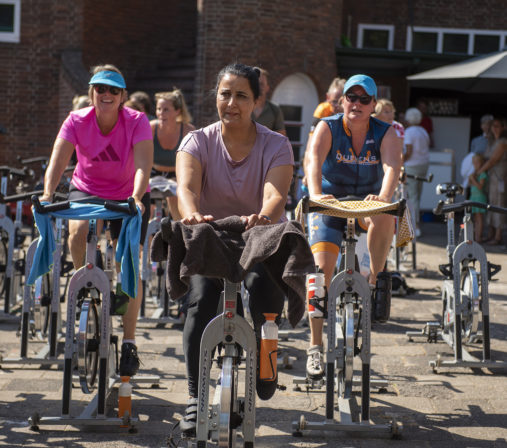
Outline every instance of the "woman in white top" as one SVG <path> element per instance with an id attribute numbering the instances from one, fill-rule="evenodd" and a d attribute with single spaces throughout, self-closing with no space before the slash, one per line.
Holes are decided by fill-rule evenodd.
<path id="1" fill-rule="evenodd" d="M 422 118 L 422 113 L 416 108 L 409 108 L 405 114 L 405 118 L 407 125 L 404 137 L 404 152 L 403 157 L 405 172 L 412 175 L 423 177 L 427 175 L 429 164 L 429 156 L 430 138 L 426 130 L 420 125 Z M 416 236 L 420 236 L 419 217 L 420 200 L 422 189 L 422 182 L 414 179 L 407 178 L 406 182 L 408 197 L 413 205 L 414 214 L 413 219 L 416 225 Z"/>

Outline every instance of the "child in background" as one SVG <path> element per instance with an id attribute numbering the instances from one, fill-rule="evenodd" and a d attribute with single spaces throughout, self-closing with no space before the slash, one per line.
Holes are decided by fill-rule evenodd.
<path id="1" fill-rule="evenodd" d="M 469 176 L 469 184 L 471 188 L 470 193 L 470 200 L 487 204 L 487 187 L 489 178 L 487 173 L 483 172 L 477 176 L 475 173 Z M 482 235 L 484 223 L 484 216 L 487 210 L 480 208 L 472 207 L 472 213 L 474 226 L 475 240 L 480 243 L 482 242 Z M 485 159 L 481 154 L 474 154 L 472 161 L 475 172 L 477 172 L 484 163 Z"/>

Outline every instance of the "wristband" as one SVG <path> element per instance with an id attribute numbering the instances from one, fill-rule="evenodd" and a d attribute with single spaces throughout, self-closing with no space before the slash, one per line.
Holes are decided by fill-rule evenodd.
<path id="1" fill-rule="evenodd" d="M 269 216 L 265 215 L 259 215 L 259 217 L 261 217 L 269 221 L 270 222 L 271 222 L 271 218 Z"/>

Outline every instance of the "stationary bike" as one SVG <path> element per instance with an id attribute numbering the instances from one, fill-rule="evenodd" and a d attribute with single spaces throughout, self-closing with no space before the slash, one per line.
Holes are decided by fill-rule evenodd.
<path id="1" fill-rule="evenodd" d="M 436 215 L 445 214 L 447 218 L 447 252 L 450 262 L 438 266 L 444 277 L 442 292 L 442 322 L 428 322 L 421 332 L 410 331 L 406 333 L 410 341 L 414 337 L 426 337 L 428 342 L 436 342 L 439 336 L 454 350 L 454 360 L 443 360 L 440 355 L 429 363 L 435 373 L 439 367 L 449 367 L 453 366 L 464 367 L 495 368 L 507 366 L 505 362 L 491 360 L 490 339 L 489 298 L 488 288 L 489 280 L 502 268 L 487 261 L 486 253 L 482 246 L 474 240 L 472 216 L 472 207 L 482 208 L 490 212 L 507 214 L 507 208 L 498 207 L 472 201 L 455 202 L 455 197 L 464 191 L 459 184 L 446 183 L 437 185 L 437 194 L 442 194 L 447 197 L 446 201 L 440 201 L 434 211 Z M 455 212 L 464 212 L 463 221 L 463 240 L 456 245 L 455 230 Z M 480 359 L 470 354 L 463 345 L 482 344 L 482 358 Z"/>

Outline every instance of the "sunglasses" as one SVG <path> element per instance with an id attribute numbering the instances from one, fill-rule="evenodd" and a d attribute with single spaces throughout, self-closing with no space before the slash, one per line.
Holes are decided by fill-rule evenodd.
<path id="1" fill-rule="evenodd" d="M 94 90 L 99 94 L 103 94 L 107 92 L 108 91 L 113 95 L 117 95 L 121 93 L 122 89 L 117 87 L 101 84 L 95 84 L 94 86 Z"/>
<path id="2" fill-rule="evenodd" d="M 369 105 L 374 97 L 367 95 L 360 95 L 362 96 L 352 93 L 348 93 L 344 95 L 350 103 L 354 103 L 359 100 L 359 102 L 363 105 Z"/>

